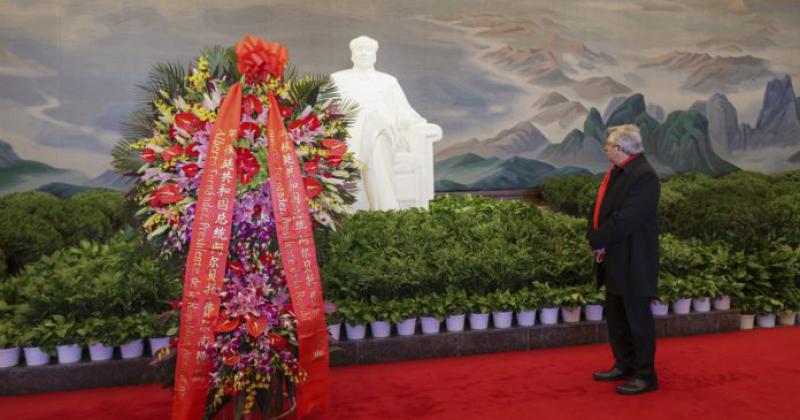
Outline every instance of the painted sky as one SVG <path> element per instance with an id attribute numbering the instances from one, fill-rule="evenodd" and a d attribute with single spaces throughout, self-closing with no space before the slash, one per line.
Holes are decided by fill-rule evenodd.
<path id="1" fill-rule="evenodd" d="M 536 36 L 489 40 L 445 23 L 461 16 L 491 14 L 510 19 L 526 18 L 594 51 L 612 56 L 617 64 L 588 69 L 576 65 L 576 77 L 611 76 L 669 111 L 688 108 L 695 100 L 708 98 L 709 93 L 677 90 L 678 78 L 637 69 L 642 60 L 674 51 L 703 52 L 726 45 L 704 46 L 703 40 L 731 38 L 731 43 L 747 44 L 734 54 L 750 54 L 769 61 L 770 72 L 800 77 L 800 2 L 791 0 L 743 1 L 646 0 L 642 1 L 470 1 L 464 0 L 424 1 L 277 1 L 251 0 L 207 1 L 117 0 L 95 1 L 61 0 L 3 0 L 0 4 L 0 139 L 8 141 L 22 158 L 41 161 L 57 167 L 80 170 L 92 178 L 110 167 L 109 151 L 118 138 L 118 127 L 135 105 L 136 84 L 144 82 L 153 64 L 174 59 L 186 63 L 207 45 L 231 45 L 249 33 L 283 43 L 289 47 L 292 61 L 302 72 L 327 74 L 350 66 L 347 41 L 363 33 L 380 41 L 377 68 L 397 77 L 414 107 L 426 118 L 444 127 L 443 145 L 452 145 L 472 137 L 483 138 L 531 116 L 530 105 L 548 90 L 528 84 L 512 72 L 481 60 L 482 53 L 504 44 L 516 48 L 538 48 L 543 40 Z M 761 83 L 731 92 L 729 96 L 739 111 L 741 121 L 754 123 L 765 85 Z M 551 141 L 558 142 L 569 128 L 542 129 Z M 581 101 L 586 106 L 605 107 L 608 97 Z M 771 41 L 759 45 L 758 30 Z"/>

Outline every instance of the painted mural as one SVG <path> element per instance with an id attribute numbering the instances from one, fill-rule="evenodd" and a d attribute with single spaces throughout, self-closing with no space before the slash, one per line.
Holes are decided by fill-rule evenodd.
<path id="1" fill-rule="evenodd" d="M 548 177 L 574 173 L 600 173 L 608 167 L 602 151 L 606 127 L 633 122 L 643 129 L 647 154 L 662 176 L 694 171 L 716 176 L 740 169 L 773 172 L 800 168 L 800 100 L 793 86 L 800 74 L 800 2 L 793 0 L 489 1 L 461 0 L 429 1 L 274 1 L 260 0 L 198 1 L 124 0 L 92 1 L 66 0 L 4 0 L 0 2 L 0 194 L 37 189 L 64 195 L 89 187 L 126 188 L 123 179 L 110 170 L 111 151 L 120 135 L 121 125 L 136 105 L 137 85 L 144 83 L 153 64 L 171 61 L 186 62 L 201 49 L 214 45 L 231 45 L 248 33 L 286 44 L 300 72 L 326 74 L 350 67 L 348 40 L 363 34 L 379 40 L 377 69 L 395 76 L 418 113 L 442 127 L 445 135 L 435 148 L 436 191 L 521 189 L 534 187 Z"/>

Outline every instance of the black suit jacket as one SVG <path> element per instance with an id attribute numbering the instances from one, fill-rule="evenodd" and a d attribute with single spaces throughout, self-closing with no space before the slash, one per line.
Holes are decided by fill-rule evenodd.
<path id="1" fill-rule="evenodd" d="M 617 295 L 630 296 L 656 296 L 660 254 L 658 238 L 659 233 L 657 212 L 660 193 L 660 185 L 658 176 L 642 153 L 621 168 L 616 168 L 607 187 L 605 196 L 599 212 L 599 227 L 596 231 L 592 225 L 592 215 L 589 216 L 589 226 L 587 237 L 593 249 L 606 248 L 605 262 L 595 265 L 595 275 L 598 286 L 605 284 L 608 291 Z"/>

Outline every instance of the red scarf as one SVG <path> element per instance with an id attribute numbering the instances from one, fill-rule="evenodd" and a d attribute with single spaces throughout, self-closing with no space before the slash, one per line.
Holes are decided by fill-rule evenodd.
<path id="1" fill-rule="evenodd" d="M 605 195 L 612 171 L 616 168 L 622 168 L 632 160 L 640 155 L 639 153 L 631 155 L 618 165 L 613 163 L 606 173 L 601 183 L 596 200 L 593 216 L 593 229 L 595 230 L 599 229 L 599 215 L 603 200 Z"/>

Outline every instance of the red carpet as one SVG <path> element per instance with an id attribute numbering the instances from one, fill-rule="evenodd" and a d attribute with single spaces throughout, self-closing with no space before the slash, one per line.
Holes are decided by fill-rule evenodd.
<path id="1" fill-rule="evenodd" d="M 635 419 L 783 419 L 798 418 L 800 390 L 800 326 L 714 335 L 659 340 L 656 360 L 662 388 L 658 392 L 634 397 L 617 396 L 613 384 L 593 382 L 590 378 L 592 370 L 610 367 L 610 350 L 607 345 L 598 345 L 448 359 L 336 368 L 331 373 L 332 409 L 328 419 L 364 419 Z M 149 385 L 0 398 L 0 416 L 4 419 L 168 419 L 170 393 L 156 385 Z"/>

